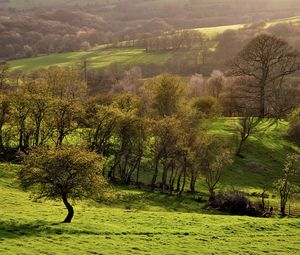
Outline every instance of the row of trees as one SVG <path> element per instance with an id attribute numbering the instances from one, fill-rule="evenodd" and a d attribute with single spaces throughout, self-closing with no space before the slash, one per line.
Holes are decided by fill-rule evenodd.
<path id="1" fill-rule="evenodd" d="M 136 95 L 126 94 L 109 95 L 86 99 L 86 84 L 81 80 L 77 71 L 70 69 L 53 68 L 44 71 L 37 77 L 27 77 L 17 89 L 2 94 L 0 105 L 1 110 L 0 147 L 5 156 L 12 147 L 25 152 L 37 146 L 54 146 L 58 148 L 62 146 L 64 142 L 71 142 L 78 139 L 90 150 L 104 156 L 107 160 L 103 173 L 110 180 L 124 184 L 141 184 L 141 171 L 149 170 L 148 176 L 152 174 L 151 181 L 143 179 L 143 182 L 147 181 L 153 189 L 158 188 L 171 194 L 175 191 L 181 194 L 187 185 L 187 176 L 191 177 L 190 191 L 195 192 L 196 188 L 196 182 L 200 176 L 204 175 L 212 197 L 215 188 L 220 178 L 223 165 L 230 161 L 230 154 L 219 139 L 198 133 L 198 123 L 205 115 L 202 105 L 205 100 L 190 95 L 186 86 L 180 79 L 165 74 L 151 80 Z"/>

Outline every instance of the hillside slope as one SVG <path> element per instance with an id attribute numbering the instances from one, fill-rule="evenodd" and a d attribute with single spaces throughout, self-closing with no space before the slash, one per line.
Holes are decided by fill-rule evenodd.
<path id="1" fill-rule="evenodd" d="M 187 213 L 156 211 L 148 211 L 107 207 L 102 207 L 94 203 L 84 202 L 75 204 L 75 218 L 73 223 L 69 225 L 59 223 L 66 213 L 61 202 L 41 202 L 30 200 L 27 193 L 20 191 L 15 180 L 16 165 L 0 164 L 0 194 L 1 198 L 0 223 L 0 254 L 85 254 L 200 254 L 249 254 L 295 254 L 300 253 L 299 230 L 300 219 L 262 219 L 246 217 L 240 217 L 221 215 L 212 215 L 200 213 Z"/>

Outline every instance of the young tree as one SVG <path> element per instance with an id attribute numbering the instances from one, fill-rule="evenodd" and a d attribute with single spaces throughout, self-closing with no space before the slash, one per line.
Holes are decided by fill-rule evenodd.
<path id="1" fill-rule="evenodd" d="M 283 177 L 276 182 L 275 186 L 278 191 L 280 195 L 280 210 L 282 217 L 286 216 L 286 212 L 285 211 L 287 202 L 290 197 L 294 194 L 298 192 L 299 192 L 299 186 L 297 186 L 295 179 L 296 176 L 299 175 L 299 168 L 300 156 L 295 154 L 288 156 L 286 164 L 283 170 Z"/>
<path id="2" fill-rule="evenodd" d="M 237 156 L 241 156 L 242 149 L 244 144 L 250 136 L 254 134 L 257 130 L 257 126 L 261 123 L 262 119 L 261 118 L 253 117 L 243 117 L 239 119 L 237 130 L 238 134 L 238 143 L 236 153 Z"/>
<path id="3" fill-rule="evenodd" d="M 24 190 L 33 187 L 32 191 L 38 198 L 55 199 L 61 199 L 68 210 L 68 214 L 64 221 L 66 223 L 70 223 L 74 214 L 74 210 L 72 206 L 69 202 L 69 199 L 78 200 L 90 196 L 101 195 L 103 188 L 106 183 L 105 179 L 101 176 L 101 172 L 103 163 L 103 158 L 95 153 L 87 152 L 79 148 L 71 147 L 61 147 L 58 149 L 48 149 L 45 147 L 40 147 L 33 150 L 29 155 L 25 156 L 22 167 L 18 173 L 18 177 Z"/>
<path id="4" fill-rule="evenodd" d="M 229 150 L 224 146 L 224 142 L 216 138 L 212 137 L 207 137 L 203 136 L 199 141 L 199 145 L 198 149 L 196 153 L 196 163 L 200 171 L 205 178 L 208 189 L 210 196 L 209 201 L 213 201 L 215 197 L 215 189 L 220 182 L 223 171 L 226 166 L 231 163 L 231 154 Z"/>
<path id="5" fill-rule="evenodd" d="M 231 69 L 230 74 L 234 76 L 247 76 L 253 78 L 253 83 L 251 87 L 252 93 L 253 96 L 258 99 L 259 116 L 263 118 L 267 115 L 266 109 L 267 95 L 269 87 L 273 84 L 280 82 L 282 83 L 287 76 L 299 70 L 300 68 L 299 55 L 289 46 L 287 42 L 272 35 L 266 34 L 260 34 L 251 41 L 229 64 Z"/>

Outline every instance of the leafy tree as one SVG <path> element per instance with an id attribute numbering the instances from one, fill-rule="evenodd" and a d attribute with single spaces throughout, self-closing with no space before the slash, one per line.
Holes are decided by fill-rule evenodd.
<path id="1" fill-rule="evenodd" d="M 9 116 L 10 105 L 10 101 L 7 95 L 3 94 L 0 94 L 0 149 L 2 152 L 6 149 L 4 148 L 3 135 L 3 128 L 5 124 L 7 124 Z"/>
<path id="2" fill-rule="evenodd" d="M 169 74 L 164 74 L 152 80 L 151 80 L 148 86 L 152 92 L 153 97 L 152 106 L 157 115 L 161 117 L 170 116 L 178 114 L 182 105 L 184 97 L 185 97 L 186 93 L 185 87 L 183 83 L 180 79 Z"/>
<path id="3" fill-rule="evenodd" d="M 224 146 L 224 142 L 214 137 L 203 136 L 199 141 L 198 149 L 195 155 L 196 157 L 196 163 L 200 171 L 205 178 L 206 183 L 210 194 L 210 201 L 213 201 L 215 196 L 215 189 L 219 183 L 221 179 L 223 171 L 227 164 L 231 164 L 231 154 L 229 150 Z"/>
<path id="4" fill-rule="evenodd" d="M 288 199 L 294 194 L 298 192 L 299 192 L 299 187 L 296 183 L 295 178 L 299 173 L 299 166 L 300 156 L 295 154 L 288 156 L 287 161 L 283 170 L 283 177 L 276 182 L 275 181 L 275 186 L 278 191 L 280 195 L 280 210 L 282 217 L 286 216 L 286 212 L 285 212 Z"/>
<path id="5" fill-rule="evenodd" d="M 56 99 L 54 101 L 52 110 L 51 114 L 52 118 L 52 122 L 54 125 L 53 138 L 57 147 L 61 146 L 66 136 L 72 134 L 79 126 L 79 117 L 83 115 L 83 109 L 79 101 L 72 100 Z"/>
<path id="6" fill-rule="evenodd" d="M 110 176 L 108 177 L 115 177 L 115 172 L 117 168 L 121 183 L 130 184 L 132 176 L 135 172 L 139 172 L 141 161 L 143 156 L 147 138 L 146 132 L 147 128 L 146 124 L 143 119 L 138 117 L 131 112 L 122 114 L 118 119 L 116 127 L 114 134 L 114 145 L 113 147 L 114 161 L 111 167 Z"/>
<path id="7" fill-rule="evenodd" d="M 87 91 L 87 85 L 85 81 L 82 81 L 80 71 L 70 68 L 54 67 L 44 70 L 42 70 L 38 76 L 43 82 L 47 87 L 52 97 L 62 99 L 75 100 L 79 100 L 83 99 L 86 95 Z"/>
<path id="8" fill-rule="evenodd" d="M 5 62 L 0 62 L 0 90 L 2 90 L 6 84 L 8 76 L 9 69 L 9 65 Z"/>
<path id="9" fill-rule="evenodd" d="M 18 173 L 18 177 L 24 190 L 33 187 L 32 191 L 39 199 L 43 198 L 56 200 L 61 198 L 68 211 L 68 214 L 64 221 L 66 223 L 70 223 L 74 214 L 74 210 L 72 206 L 69 202 L 69 199 L 78 200 L 90 196 L 101 195 L 103 188 L 106 183 L 105 179 L 101 176 L 101 172 L 103 163 L 103 158 L 95 153 L 87 152 L 80 148 L 70 147 L 61 147 L 58 149 L 48 149 L 45 147 L 39 147 L 30 152 L 30 154 L 24 157 L 23 163 L 22 167 Z"/>
<path id="10" fill-rule="evenodd" d="M 30 125 L 30 120 L 29 116 L 30 112 L 30 102 L 28 93 L 25 93 L 21 90 L 17 90 L 11 97 L 11 119 L 13 123 L 17 128 L 18 132 L 18 148 L 21 150 L 26 150 L 29 146 L 29 141 L 30 137 L 32 134 L 32 125 Z"/>
<path id="11" fill-rule="evenodd" d="M 217 99 L 213 97 L 208 97 L 210 96 L 206 97 L 201 97 L 196 99 L 193 103 L 193 108 L 196 112 L 196 117 L 199 118 L 211 118 L 221 116 L 222 112 L 222 108 Z"/>
<path id="12" fill-rule="evenodd" d="M 107 105 L 96 105 L 93 110 L 89 109 L 86 110 L 86 117 L 85 121 L 87 129 L 87 138 L 90 149 L 96 152 L 105 156 L 109 156 L 109 153 L 112 146 L 113 145 L 111 139 L 114 134 L 118 122 L 118 118 L 121 116 L 121 111 L 115 107 L 111 105 L 105 106 Z"/>
<path id="13" fill-rule="evenodd" d="M 261 118 L 266 117 L 267 111 L 268 90 L 273 86 L 277 86 L 283 83 L 286 77 L 300 69 L 299 55 L 289 46 L 287 42 L 273 35 L 265 34 L 260 34 L 247 44 L 244 48 L 229 64 L 231 69 L 230 72 L 233 76 L 247 76 L 254 80 L 253 81 L 250 87 L 244 89 L 251 90 L 251 94 L 258 100 L 258 114 Z"/>
<path id="14" fill-rule="evenodd" d="M 178 155 L 178 144 L 182 134 L 182 122 L 178 119 L 174 117 L 167 117 L 160 120 L 156 121 L 152 124 L 152 130 L 153 140 L 151 146 L 152 155 L 153 159 L 154 167 L 154 172 L 151 184 L 154 189 L 156 183 L 159 171 L 160 165 L 162 166 L 162 178 L 161 182 L 162 186 L 162 191 L 164 192 L 166 188 L 167 184 L 167 177 L 170 170 L 174 169 L 174 165 Z"/>

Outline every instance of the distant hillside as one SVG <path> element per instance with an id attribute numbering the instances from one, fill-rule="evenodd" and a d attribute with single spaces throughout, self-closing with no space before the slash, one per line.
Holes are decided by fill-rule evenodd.
<path id="1" fill-rule="evenodd" d="M 186 49 L 178 50 L 161 50 L 148 52 L 142 47 L 130 47 L 126 46 L 129 41 L 125 41 L 119 43 L 117 48 L 112 48 L 111 44 L 100 45 L 89 50 L 85 50 L 65 53 L 55 54 L 9 61 L 10 66 L 13 70 L 20 69 L 28 71 L 34 69 L 41 68 L 45 68 L 56 65 L 61 66 L 77 66 L 83 58 L 88 59 L 90 68 L 98 68 L 102 69 L 107 67 L 113 63 L 119 63 L 124 66 L 150 64 L 161 65 L 167 63 L 167 61 L 180 62 L 185 66 L 189 58 L 191 62 L 196 56 L 193 50 Z M 210 40 L 208 46 L 210 51 L 215 51 L 217 60 L 220 62 L 225 61 L 235 55 L 243 46 L 247 40 L 253 36 L 259 31 L 266 29 L 280 36 L 282 32 L 287 32 L 290 34 L 284 39 L 288 39 L 292 36 L 290 44 L 297 49 L 297 37 L 300 41 L 299 32 L 299 26 L 282 27 L 278 25 L 291 24 L 298 24 L 300 21 L 300 16 L 269 21 L 262 24 L 258 24 L 258 30 L 255 29 L 256 24 L 239 24 L 226 26 L 210 27 L 193 29 L 188 31 L 197 31 L 201 33 Z M 286 29 L 296 28 L 298 32 L 290 32 Z M 157 20 L 150 24 L 160 23 L 161 21 Z M 199 71 L 196 69 L 191 69 L 191 73 Z M 229 33 L 221 36 L 226 30 Z M 178 66 L 179 71 L 185 68 Z M 164 28 L 169 28 L 166 24 Z M 211 65 L 210 69 L 215 68 Z M 231 34 L 230 31 L 236 31 Z M 163 37 L 160 41 L 164 41 Z"/>

